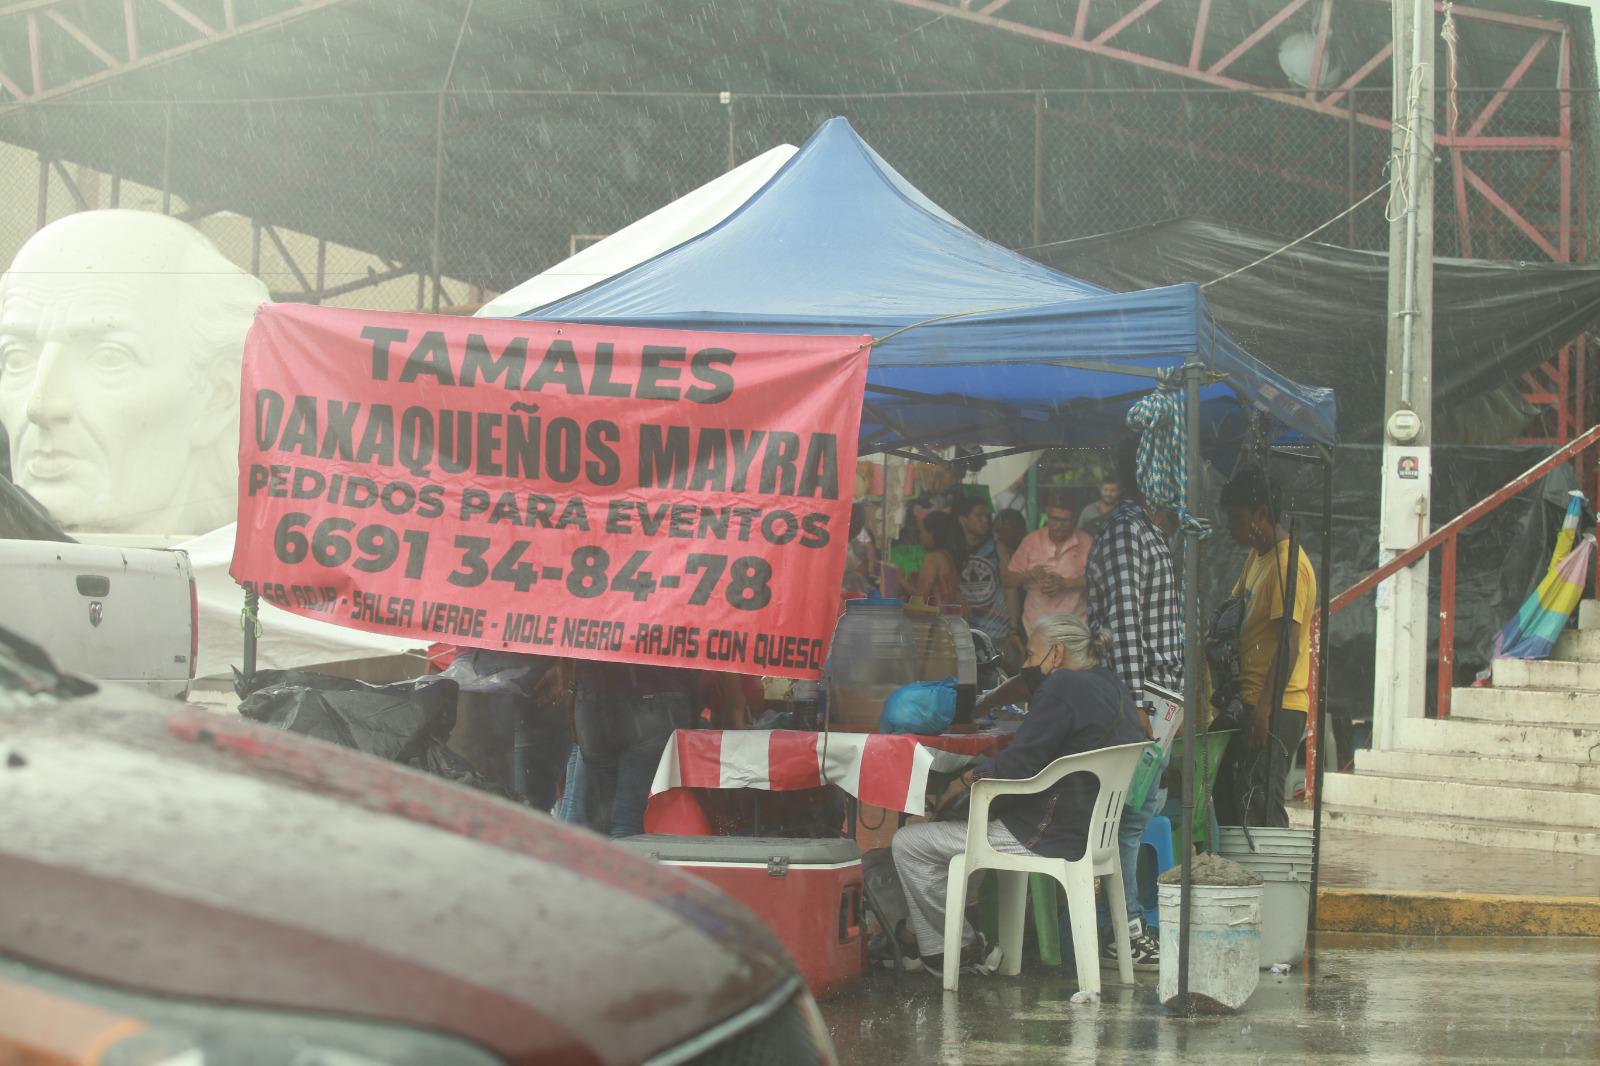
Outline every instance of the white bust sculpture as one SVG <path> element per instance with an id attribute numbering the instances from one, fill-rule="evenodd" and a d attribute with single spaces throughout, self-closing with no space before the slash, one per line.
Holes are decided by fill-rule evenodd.
<path id="1" fill-rule="evenodd" d="M 0 423 L 8 433 L 13 479 L 42 503 L 63 527 L 74 532 L 177 535 L 207 532 L 234 520 L 237 495 L 237 434 L 242 346 L 256 308 L 269 300 L 266 286 L 225 258 L 203 234 L 181 221 L 150 212 L 100 209 L 67 216 L 38 231 L 23 247 L 0 282 Z"/>

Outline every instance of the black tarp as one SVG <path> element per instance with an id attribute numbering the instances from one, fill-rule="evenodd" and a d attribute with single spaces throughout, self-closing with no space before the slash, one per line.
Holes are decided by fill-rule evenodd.
<path id="1" fill-rule="evenodd" d="M 456 681 L 435 675 L 381 685 L 300 670 L 261 670 L 248 677 L 235 670 L 235 690 L 240 697 L 239 714 L 248 719 L 407 765 L 462 784 L 509 797 L 509 792 L 484 776 L 468 761 L 446 745 L 456 720 L 459 687 Z"/>
<path id="2" fill-rule="evenodd" d="M 1495 444 L 1520 436 L 1532 411 L 1510 386 L 1600 320 L 1600 268 L 1546 263 L 1508 263 L 1442 258 L 1435 260 L 1433 369 L 1436 443 Z M 1349 443 L 1378 443 L 1384 402 L 1388 255 L 1307 241 L 1204 291 L 1218 321 L 1248 352 L 1298 383 L 1338 389 L 1340 440 Z M 1028 255 L 1070 274 L 1122 292 L 1185 282 L 1205 283 L 1241 269 L 1288 243 L 1278 236 L 1204 220 L 1182 219 L 1028 250 Z"/>

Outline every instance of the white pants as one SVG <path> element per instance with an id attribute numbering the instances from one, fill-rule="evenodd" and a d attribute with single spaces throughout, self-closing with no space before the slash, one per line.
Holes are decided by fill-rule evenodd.
<path id="1" fill-rule="evenodd" d="M 919 954 L 924 957 L 942 954 L 949 867 L 950 859 L 966 850 L 967 823 L 962 820 L 913 824 L 900 829 L 893 838 L 891 848 L 894 862 L 908 906 L 909 924 L 917 942 Z M 1030 855 L 1034 853 L 1019 842 L 1000 820 L 991 820 L 988 827 L 988 841 L 998 851 L 1013 854 Z M 974 932 L 969 923 L 963 923 L 963 947 L 972 941 Z"/>

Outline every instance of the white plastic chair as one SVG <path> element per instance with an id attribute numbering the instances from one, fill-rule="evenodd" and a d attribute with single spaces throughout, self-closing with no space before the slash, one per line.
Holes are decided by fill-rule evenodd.
<path id="1" fill-rule="evenodd" d="M 1068 903 L 1080 990 L 1098 994 L 1100 986 L 1094 879 L 1101 876 L 1110 878 L 1105 887 L 1118 952 L 1119 976 L 1124 985 L 1134 983 L 1131 949 L 1117 837 L 1128 789 L 1140 758 L 1150 744 L 1138 742 L 1058 758 L 1029 780 L 981 779 L 972 784 L 965 851 L 950 860 L 945 917 L 943 985 L 947 991 L 958 990 L 967 881 L 978 870 L 995 870 L 999 885 L 1001 974 L 1015 975 L 1020 972 L 1029 875 L 1037 873 L 1055 878 L 1064 888 Z M 1077 861 L 995 851 L 987 837 L 991 802 L 998 796 L 1040 793 L 1073 773 L 1092 773 L 1100 785 L 1090 813 L 1085 854 Z"/>

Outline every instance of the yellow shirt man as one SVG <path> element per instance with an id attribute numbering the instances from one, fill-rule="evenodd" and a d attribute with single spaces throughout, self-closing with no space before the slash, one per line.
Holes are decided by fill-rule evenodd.
<path id="1" fill-rule="evenodd" d="M 1241 698 L 1247 707 L 1257 707 L 1265 687 L 1272 683 L 1277 649 L 1282 632 L 1288 571 L 1288 541 L 1279 539 L 1272 554 L 1252 550 L 1232 593 L 1249 599 L 1240 634 Z M 1298 572 L 1295 582 L 1292 621 L 1300 626 L 1293 664 L 1280 705 L 1283 709 L 1306 712 L 1310 706 L 1308 698 L 1310 619 L 1317 602 L 1316 575 L 1307 554 L 1297 546 Z"/>

